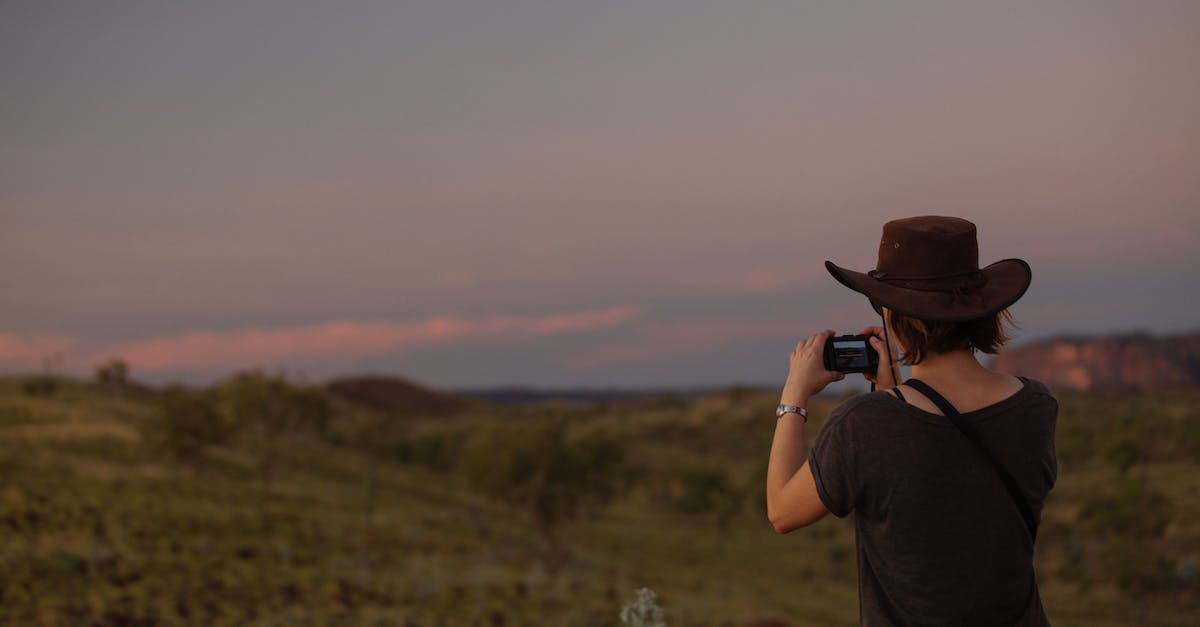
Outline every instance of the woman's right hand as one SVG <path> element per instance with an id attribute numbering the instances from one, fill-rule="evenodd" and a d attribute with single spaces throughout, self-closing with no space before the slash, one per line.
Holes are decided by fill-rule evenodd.
<path id="1" fill-rule="evenodd" d="M 781 403 L 804 407 L 809 398 L 824 389 L 830 383 L 841 380 L 845 377 L 844 373 L 826 370 L 823 361 L 825 342 L 836 333 L 832 330 L 827 330 L 800 340 L 791 354 L 789 371 L 781 397 Z"/>
<path id="2" fill-rule="evenodd" d="M 864 377 L 873 383 L 877 390 L 884 390 L 896 387 L 899 383 L 896 379 L 892 365 L 898 357 L 887 350 L 884 340 L 884 328 L 877 326 L 869 326 L 860 331 L 860 335 L 866 335 L 871 336 L 869 340 L 872 346 L 880 356 L 876 374 L 864 373 Z"/>

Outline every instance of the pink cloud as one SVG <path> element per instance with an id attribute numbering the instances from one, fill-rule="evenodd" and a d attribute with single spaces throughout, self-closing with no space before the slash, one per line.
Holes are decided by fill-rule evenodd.
<path id="1" fill-rule="evenodd" d="M 76 344 L 73 339 L 64 335 L 43 333 L 35 333 L 26 337 L 22 337 L 11 333 L 0 333 L 0 369 L 30 371 L 40 369 L 48 359 L 56 362 L 56 356 L 61 356 Z"/>
<path id="2" fill-rule="evenodd" d="M 505 316 L 478 318 L 439 316 L 416 321 L 336 321 L 313 325 L 220 332 L 200 331 L 102 346 L 62 336 L 32 336 L 27 339 L 11 334 L 0 334 L 0 367 L 29 369 L 29 360 L 42 358 L 50 347 L 90 346 L 85 362 L 91 365 L 113 356 L 121 356 L 137 371 L 164 371 L 193 368 L 214 368 L 231 369 L 256 366 L 283 360 L 341 359 L 431 345 L 471 341 L 497 341 L 589 331 L 617 326 L 636 316 L 638 311 L 629 305 L 603 309 L 538 316 Z"/>

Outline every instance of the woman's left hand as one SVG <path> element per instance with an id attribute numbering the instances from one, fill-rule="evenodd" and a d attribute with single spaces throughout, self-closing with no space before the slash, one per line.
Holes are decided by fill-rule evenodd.
<path id="1" fill-rule="evenodd" d="M 832 330 L 826 330 L 799 341 L 791 354 L 790 367 L 781 398 L 781 403 L 803 406 L 809 398 L 822 390 L 830 383 L 844 379 L 844 373 L 826 370 L 824 366 L 824 349 L 827 339 L 836 333 Z"/>
<path id="2" fill-rule="evenodd" d="M 870 336 L 870 343 L 877 353 L 879 357 L 876 373 L 863 373 L 865 378 L 873 384 L 876 390 L 886 390 L 897 386 L 900 382 L 896 380 L 896 372 L 893 368 L 893 364 L 897 363 L 899 356 L 888 351 L 888 343 L 884 342 L 885 332 L 882 327 L 869 326 L 862 330 L 859 334 Z"/>

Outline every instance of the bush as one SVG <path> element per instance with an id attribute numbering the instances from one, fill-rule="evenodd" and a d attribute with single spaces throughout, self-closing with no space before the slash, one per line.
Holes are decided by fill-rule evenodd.
<path id="1" fill-rule="evenodd" d="M 181 386 L 172 386 L 163 391 L 160 402 L 160 415 L 144 424 L 142 430 L 143 439 L 156 448 L 163 450 L 176 459 L 188 463 L 198 463 L 203 460 L 206 449 L 229 441 L 235 430 L 235 425 L 219 412 L 215 395 L 211 392 L 189 390 Z"/>
<path id="2" fill-rule="evenodd" d="M 246 440 L 254 450 L 258 458 L 260 476 L 269 485 L 284 463 L 295 437 L 301 434 L 325 430 L 333 414 L 333 406 L 323 390 L 316 387 L 293 384 L 281 375 L 268 375 L 256 371 L 238 374 L 218 388 L 222 412 L 242 439 Z"/>
<path id="3" fill-rule="evenodd" d="M 563 523 L 573 520 L 584 512 L 597 513 L 629 484 L 620 442 L 601 431 L 574 439 L 568 438 L 565 421 L 553 419 L 516 424 L 490 425 L 475 433 L 466 444 L 460 464 L 462 475 L 474 489 L 522 508 L 529 513 L 537 529 L 550 546 L 550 561 L 553 568 L 567 555 L 558 542 L 555 530 Z"/>
<path id="4" fill-rule="evenodd" d="M 56 377 L 49 375 L 37 375 L 25 378 L 21 383 L 21 389 L 23 394 L 33 397 L 50 397 L 55 395 L 59 387 L 59 382 Z"/>
<path id="5" fill-rule="evenodd" d="M 1152 539 L 1161 537 L 1174 514 L 1173 504 L 1166 496 L 1148 487 L 1144 480 L 1126 479 L 1112 491 L 1095 495 L 1085 499 L 1080 510 L 1078 521 L 1091 533 L 1101 537 L 1118 536 L 1133 539 Z"/>
<path id="6" fill-rule="evenodd" d="M 119 358 L 114 358 L 97 367 L 95 373 L 95 378 L 98 384 L 108 389 L 114 390 L 119 390 L 129 384 L 129 368 L 125 361 Z"/>
<path id="7" fill-rule="evenodd" d="M 1105 457 L 1112 466 L 1117 469 L 1120 474 L 1126 474 L 1134 465 L 1143 460 L 1144 454 L 1137 442 L 1126 438 L 1121 438 L 1109 445 L 1105 451 Z"/>
<path id="8" fill-rule="evenodd" d="M 1176 444 L 1187 459 L 1196 464 L 1200 464 L 1200 415 L 1193 414 L 1186 417 L 1179 422 Z"/>
<path id="9" fill-rule="evenodd" d="M 392 448 L 394 457 L 402 463 L 410 463 L 422 466 L 435 471 L 450 471 L 457 465 L 466 435 L 437 432 L 431 433 L 419 434 L 400 441 Z"/>
<path id="10" fill-rule="evenodd" d="M 674 507 L 680 511 L 689 514 L 702 514 L 712 512 L 730 489 L 726 475 L 722 470 L 716 468 L 702 467 L 690 467 L 682 470 L 679 476 L 680 492 L 678 496 L 671 501 Z"/>
<path id="11" fill-rule="evenodd" d="M 1175 506 L 1166 496 L 1148 486 L 1144 479 L 1126 478 L 1110 490 L 1084 499 L 1078 514 L 1080 537 L 1068 539 L 1064 564 L 1058 573 L 1065 578 L 1074 578 L 1084 585 L 1090 581 L 1108 581 L 1122 589 L 1140 592 L 1166 591 L 1175 581 L 1174 569 L 1163 536 L 1175 513 Z"/>
<path id="12" fill-rule="evenodd" d="M 1149 550 L 1142 544 L 1133 540 L 1121 538 L 1109 541 L 1101 555 L 1101 562 L 1108 577 L 1122 589 L 1138 592 L 1154 592 L 1168 590 L 1175 581 L 1175 569 L 1171 561 L 1155 551 Z"/>
<path id="13" fill-rule="evenodd" d="M 29 424 L 35 424 L 45 419 L 44 417 L 35 416 L 33 412 L 28 406 L 4 403 L 0 405 L 0 426 L 8 427 Z"/>
<path id="14" fill-rule="evenodd" d="M 712 514 L 718 528 L 724 530 L 740 510 L 747 490 L 737 488 L 731 484 L 726 473 L 722 469 L 713 467 L 690 467 L 683 470 L 679 477 L 679 494 L 671 501 L 674 508 L 686 514 Z"/>

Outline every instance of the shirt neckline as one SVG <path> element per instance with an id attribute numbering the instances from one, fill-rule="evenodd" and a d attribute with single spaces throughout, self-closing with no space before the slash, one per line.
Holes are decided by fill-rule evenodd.
<path id="1" fill-rule="evenodd" d="M 1022 384 L 1020 388 L 1010 395 L 992 404 L 967 412 L 961 412 L 959 416 L 969 421 L 983 420 L 990 414 L 1013 405 L 1030 390 L 1030 381 L 1022 377 L 1018 377 Z M 920 408 L 904 400 L 899 399 L 892 393 L 888 391 L 881 391 L 891 400 L 910 410 L 924 420 L 941 424 L 950 424 L 949 418 L 942 414 L 933 413 Z"/>

